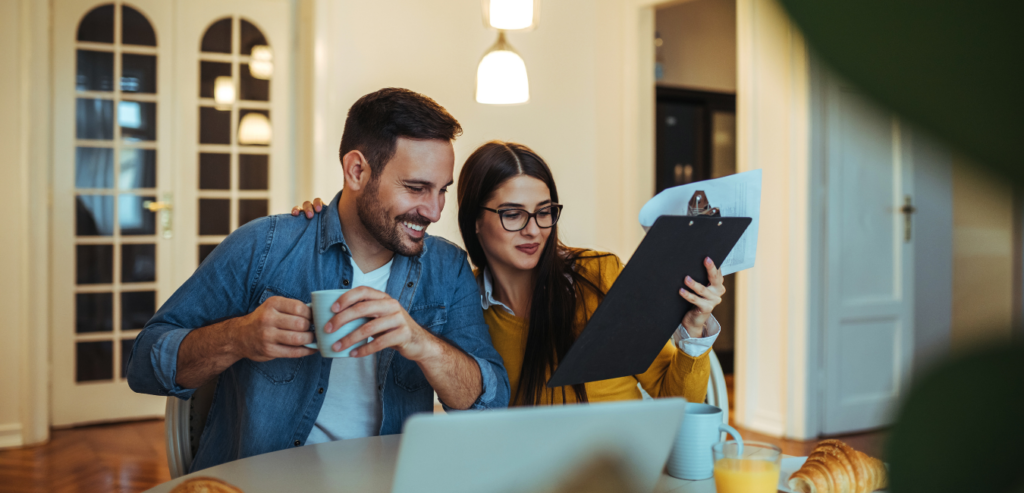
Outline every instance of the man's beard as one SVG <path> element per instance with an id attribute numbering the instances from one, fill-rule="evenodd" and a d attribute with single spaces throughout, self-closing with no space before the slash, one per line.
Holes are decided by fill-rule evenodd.
<path id="1" fill-rule="evenodd" d="M 403 227 L 401 223 L 405 222 L 426 227 L 431 221 L 415 213 L 407 213 L 392 219 L 378 199 L 379 183 L 372 179 L 366 190 L 356 199 L 357 213 L 365 228 L 376 241 L 387 249 L 404 256 L 416 256 L 423 250 L 423 238 L 413 238 L 400 231 Z M 402 237 L 407 237 L 412 241 L 411 245 L 405 243 Z"/>

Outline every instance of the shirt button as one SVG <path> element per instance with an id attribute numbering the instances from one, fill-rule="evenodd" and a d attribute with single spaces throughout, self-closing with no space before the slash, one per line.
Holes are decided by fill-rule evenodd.
<path id="1" fill-rule="evenodd" d="M 412 288 L 414 284 L 413 282 L 409 282 L 407 285 L 407 287 Z"/>
<path id="2" fill-rule="evenodd" d="M 294 443 L 295 447 L 300 446 L 300 442 L 299 440 L 295 440 Z"/>
<path id="3" fill-rule="evenodd" d="M 349 280 L 345 279 L 344 281 L 343 279 L 343 284 L 344 286 L 348 286 L 349 284 Z"/>
<path id="4" fill-rule="evenodd" d="M 347 247 L 345 245 L 341 245 L 343 246 L 341 247 L 343 251 L 347 253 L 348 251 Z"/>
<path id="5" fill-rule="evenodd" d="M 324 393 L 324 389 L 323 388 L 319 388 L 318 392 L 319 394 L 323 394 Z"/>

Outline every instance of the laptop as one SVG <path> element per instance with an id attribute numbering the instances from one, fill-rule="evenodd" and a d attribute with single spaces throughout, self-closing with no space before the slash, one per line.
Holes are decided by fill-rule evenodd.
<path id="1" fill-rule="evenodd" d="M 686 401 L 681 398 L 651 400 L 458 412 L 445 415 L 415 415 L 405 423 L 398 456 L 392 493 L 430 492 L 472 492 L 493 491 L 510 492 L 550 490 L 599 457 L 615 457 L 621 461 L 638 491 L 652 491 L 660 477 L 683 418 Z"/>

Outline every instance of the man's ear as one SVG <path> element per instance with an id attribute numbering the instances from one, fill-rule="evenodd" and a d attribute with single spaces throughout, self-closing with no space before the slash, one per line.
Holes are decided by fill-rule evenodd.
<path id="1" fill-rule="evenodd" d="M 345 188 L 359 191 L 372 179 L 372 171 L 364 155 L 359 150 L 353 150 L 345 154 L 342 158 L 341 162 L 343 170 Z"/>

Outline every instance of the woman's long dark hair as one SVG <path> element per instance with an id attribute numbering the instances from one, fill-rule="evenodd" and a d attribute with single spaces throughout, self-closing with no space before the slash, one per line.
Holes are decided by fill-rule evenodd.
<path id="1" fill-rule="evenodd" d="M 601 299 L 604 293 L 595 282 L 582 275 L 576 264 L 583 250 L 571 249 L 559 242 L 557 224 L 552 229 L 535 270 L 535 285 L 530 307 L 528 336 L 518 388 L 511 402 L 534 406 L 542 399 L 549 370 L 553 371 L 564 357 L 575 340 L 585 321 L 577 319 L 578 303 L 584 302 L 584 290 L 590 290 Z M 476 267 L 483 269 L 487 266 L 487 259 L 476 232 L 476 223 L 486 202 L 501 185 L 511 178 L 522 175 L 538 178 L 549 187 L 552 202 L 558 202 L 558 194 L 551 171 L 542 158 L 526 146 L 510 142 L 492 141 L 478 148 L 467 160 L 460 173 L 457 192 L 459 209 L 458 220 L 462 237 L 471 260 Z M 572 385 L 578 402 L 587 402 L 585 384 Z M 566 400 L 564 386 L 562 390 L 563 404 Z"/>

